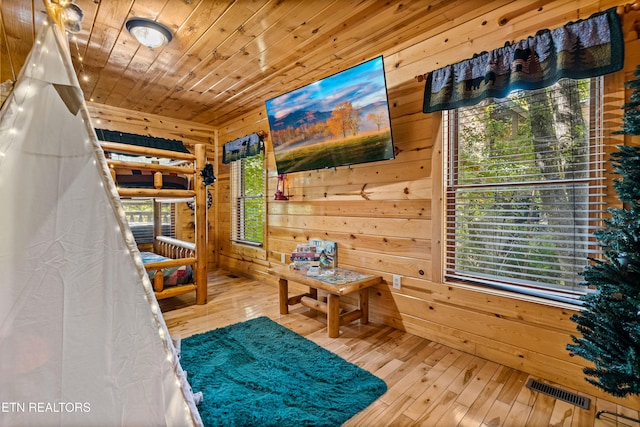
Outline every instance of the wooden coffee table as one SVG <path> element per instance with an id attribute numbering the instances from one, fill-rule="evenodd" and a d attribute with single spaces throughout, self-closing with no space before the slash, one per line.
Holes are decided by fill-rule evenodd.
<path id="1" fill-rule="evenodd" d="M 368 288 L 382 282 L 382 277 L 363 274 L 344 269 L 334 269 L 335 273 L 333 276 L 309 276 L 302 272 L 284 267 L 274 267 L 267 271 L 279 279 L 279 292 L 280 314 L 288 314 L 290 305 L 301 304 L 315 310 L 325 313 L 327 317 L 328 336 L 334 338 L 339 336 L 339 326 L 347 324 L 359 318 L 361 324 L 368 324 L 368 309 L 369 299 Z M 359 301 L 357 309 L 340 314 L 340 296 L 352 293 L 359 291 Z M 299 283 L 309 287 L 309 292 L 289 297 L 288 281 Z M 327 303 L 317 300 L 317 289 L 328 292 Z"/>

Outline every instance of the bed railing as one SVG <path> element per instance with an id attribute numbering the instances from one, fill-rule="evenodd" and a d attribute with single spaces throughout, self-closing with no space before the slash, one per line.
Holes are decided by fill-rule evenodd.
<path id="1" fill-rule="evenodd" d="M 197 290 L 196 283 L 185 284 L 164 288 L 164 273 L 162 269 L 185 266 L 189 265 L 195 270 L 196 258 L 181 258 L 179 259 L 169 259 L 169 260 L 145 264 L 144 266 L 147 271 L 156 271 L 154 275 L 153 286 L 155 293 L 157 299 L 161 299 L 179 295 Z"/>
<path id="2" fill-rule="evenodd" d="M 195 257 L 196 247 L 194 243 L 182 241 L 177 239 L 165 236 L 156 236 L 155 238 L 157 242 L 156 247 L 156 252 L 160 255 L 173 259 L 182 258 Z"/>

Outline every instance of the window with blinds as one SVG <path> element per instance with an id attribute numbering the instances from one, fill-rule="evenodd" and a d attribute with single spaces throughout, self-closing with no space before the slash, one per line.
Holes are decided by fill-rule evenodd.
<path id="1" fill-rule="evenodd" d="M 263 156 L 262 152 L 258 155 L 237 160 L 231 163 L 232 221 L 232 240 L 239 243 L 261 246 L 264 240 L 264 217 L 265 213 Z"/>
<path id="2" fill-rule="evenodd" d="M 562 301 L 574 302 L 587 291 L 580 275 L 588 261 L 587 257 L 596 255 L 598 247 L 592 234 L 601 225 L 604 212 L 605 180 L 602 129 L 602 78 L 578 81 L 566 79 L 542 90 L 513 92 L 505 99 L 489 99 L 478 105 L 450 111 L 445 114 L 447 142 L 445 278 L 469 281 Z"/>
<path id="3" fill-rule="evenodd" d="M 154 200 L 152 199 L 121 199 L 121 201 L 127 221 L 137 244 L 153 243 L 154 239 Z M 162 228 L 162 236 L 175 237 L 175 204 L 171 203 L 158 203 L 157 207 L 160 209 L 160 213 Z"/>

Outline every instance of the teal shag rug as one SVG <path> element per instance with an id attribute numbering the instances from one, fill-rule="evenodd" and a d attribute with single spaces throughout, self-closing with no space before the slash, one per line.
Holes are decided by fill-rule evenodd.
<path id="1" fill-rule="evenodd" d="M 363 369 L 347 361 L 266 317 L 254 319 L 186 338 L 181 341 L 180 361 L 194 392 L 202 391 L 204 399 L 198 408 L 205 426 L 339 426 L 369 405 L 387 390 L 385 382 Z"/>

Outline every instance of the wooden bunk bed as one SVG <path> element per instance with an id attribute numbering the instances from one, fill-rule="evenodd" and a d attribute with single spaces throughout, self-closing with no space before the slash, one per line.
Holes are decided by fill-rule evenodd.
<path id="1" fill-rule="evenodd" d="M 152 272 L 151 277 L 157 300 L 191 292 L 195 292 L 197 304 L 205 304 L 207 300 L 207 241 L 207 191 L 202 174 L 198 172 L 206 165 L 206 148 L 204 144 L 196 144 L 194 154 L 109 142 L 100 142 L 104 152 L 153 157 L 190 162 L 190 166 L 180 165 L 168 165 L 107 159 L 114 180 L 118 186 L 119 195 L 126 198 L 177 199 L 195 198 L 195 242 L 186 242 L 161 235 L 162 228 L 159 210 L 154 214 L 154 230 L 153 253 L 168 258 L 161 261 L 145 263 L 146 271 Z M 165 287 L 165 270 L 183 266 L 190 266 L 193 271 L 193 282 Z M 144 171 L 151 180 L 152 184 L 121 178 L 127 186 L 119 186 L 117 170 Z M 174 180 L 165 185 L 164 181 L 177 175 L 187 175 L 193 184 L 191 188 L 171 188 L 176 186 Z"/>

